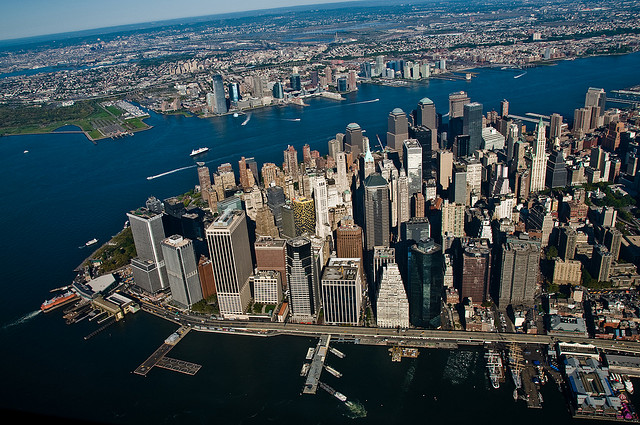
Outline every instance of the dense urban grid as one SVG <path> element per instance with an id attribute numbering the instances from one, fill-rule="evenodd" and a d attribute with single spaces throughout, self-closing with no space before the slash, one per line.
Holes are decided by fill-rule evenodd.
<path id="1" fill-rule="evenodd" d="M 565 341 L 638 341 L 640 223 L 635 205 L 639 196 L 640 135 L 640 91 L 618 91 L 613 106 L 602 88 L 589 88 L 572 116 L 510 115 L 508 98 L 502 101 L 500 111 L 487 110 L 464 91 L 449 94 L 449 104 L 436 106 L 430 98 L 416 99 L 414 111 L 389 110 L 386 140 L 371 140 L 357 122 L 327 141 L 327 153 L 286 145 L 282 163 L 258 163 L 259 158 L 240 157 L 236 166 L 226 162 L 213 170 L 198 162 L 196 188 L 185 194 L 162 200 L 150 196 L 145 205 L 127 213 L 131 235 L 126 266 L 115 264 L 126 281 L 127 294 L 143 302 L 148 311 L 213 323 L 251 323 L 256 331 L 280 329 L 277 324 L 326 325 L 328 335 L 339 325 L 342 333 L 358 327 L 408 333 L 418 340 L 429 330 L 538 335 L 562 340 L 537 369 L 523 365 L 523 351 L 514 344 L 506 348 L 518 396 L 539 407 L 530 396 L 532 377 L 564 373 L 574 415 L 637 421 L 637 415 L 623 393 L 634 391 L 629 381 L 612 373 L 639 374 L 639 358 L 613 354 L 605 361 L 597 346 Z M 433 78 L 473 78 L 465 69 L 486 65 L 523 68 L 554 60 L 638 50 L 640 25 L 637 2 L 612 5 L 606 2 L 548 3 L 460 3 L 455 11 L 443 3 L 352 9 L 339 14 L 321 8 L 304 12 L 305 21 L 290 18 L 300 13 L 267 14 L 246 22 L 239 18 L 109 36 L 97 42 L 4 52 L 2 72 L 17 74 L 0 80 L 0 91 L 5 107 L 20 111 L 39 103 L 64 108 L 95 98 L 114 116 L 127 113 L 139 119 L 140 111 L 122 98 L 162 112 L 183 111 L 208 117 L 287 102 L 303 104 L 306 96 L 319 95 L 338 100 L 364 83 L 401 85 L 403 81 Z M 101 298 L 117 281 L 104 266 L 110 255 L 87 262 L 74 283 L 75 291 L 102 309 L 118 312 L 117 302 Z M 111 136 L 126 129 L 107 122 L 96 126 L 95 138 Z M 500 355 L 491 352 L 492 381 L 504 380 L 504 370 L 496 366 Z M 36 66 L 62 69 L 26 76 L 19 72 Z"/>

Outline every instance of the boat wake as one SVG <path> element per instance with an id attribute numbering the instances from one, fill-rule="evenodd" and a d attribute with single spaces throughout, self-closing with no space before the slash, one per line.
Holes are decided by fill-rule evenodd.
<path id="1" fill-rule="evenodd" d="M 302 120 L 299 118 L 284 118 L 282 119 L 283 121 L 298 122 Z"/>
<path id="2" fill-rule="evenodd" d="M 244 126 L 249 122 L 251 118 L 251 114 L 247 114 L 247 118 L 240 124 L 243 126 Z"/>
<path id="3" fill-rule="evenodd" d="M 344 402 L 348 410 L 347 417 L 351 419 L 363 418 L 367 416 L 367 412 L 365 407 L 360 402 L 356 401 L 355 402 L 351 401 Z"/>
<path id="4" fill-rule="evenodd" d="M 411 384 L 414 378 L 415 373 L 416 369 L 416 362 L 412 362 L 412 363 L 407 372 L 401 388 L 403 393 L 405 393 L 408 391 Z"/>
<path id="5" fill-rule="evenodd" d="M 473 373 L 478 357 L 477 353 L 472 351 L 457 351 L 450 354 L 443 374 L 443 378 L 455 385 L 463 384 L 468 378 L 471 372 Z"/>
<path id="6" fill-rule="evenodd" d="M 147 180 L 150 180 L 168 175 L 177 172 L 187 169 L 196 167 L 197 165 L 195 164 L 193 165 L 187 166 L 172 170 L 162 173 L 152 176 L 147 177 Z"/>
<path id="7" fill-rule="evenodd" d="M 354 105 L 361 104 L 372 103 L 380 101 L 380 99 L 378 98 L 375 99 L 362 101 L 358 102 L 351 103 L 348 105 Z"/>
<path id="8" fill-rule="evenodd" d="M 29 321 L 34 318 L 42 312 L 41 310 L 38 310 L 31 312 L 10 323 L 6 324 L 1 329 L 5 330 L 18 325 L 23 324 Z"/>
<path id="9" fill-rule="evenodd" d="M 527 74 L 526 70 L 524 73 L 517 75 L 512 78 L 516 79 L 519 78 L 525 75 L 526 74 Z"/>

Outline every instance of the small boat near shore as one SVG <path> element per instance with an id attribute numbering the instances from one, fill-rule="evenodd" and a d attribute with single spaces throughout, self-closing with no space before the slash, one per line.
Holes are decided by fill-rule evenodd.
<path id="1" fill-rule="evenodd" d="M 191 154 L 189 155 L 192 157 L 205 153 L 209 151 L 209 148 L 207 147 L 203 147 L 196 149 L 192 150 Z"/>

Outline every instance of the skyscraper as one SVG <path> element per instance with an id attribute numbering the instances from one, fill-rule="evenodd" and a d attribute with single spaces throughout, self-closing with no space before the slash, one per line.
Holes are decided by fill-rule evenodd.
<path id="1" fill-rule="evenodd" d="M 557 137 L 558 139 L 561 135 L 562 123 L 563 117 L 559 114 L 555 113 L 551 115 L 550 126 L 550 139 L 553 143 Z"/>
<path id="2" fill-rule="evenodd" d="M 472 301 L 475 304 L 480 304 L 486 300 L 490 284 L 491 270 L 491 252 L 485 240 L 477 240 L 464 247 L 462 254 L 462 267 L 460 291 L 460 296 L 461 300 L 467 299 Z"/>
<path id="3" fill-rule="evenodd" d="M 404 168 L 402 168 L 397 179 L 396 187 L 397 191 L 394 201 L 397 207 L 397 225 L 400 226 L 400 224 L 409 220 L 410 218 L 410 209 L 409 182 Z"/>
<path id="4" fill-rule="evenodd" d="M 534 301 L 534 295 L 537 288 L 537 284 L 539 272 L 540 250 L 540 241 L 529 239 L 529 235 L 522 234 L 517 237 L 508 237 L 502 248 L 502 253 L 500 279 L 500 286 L 498 292 L 499 306 L 503 308 L 510 304 L 515 305 L 532 305 Z"/>
<path id="5" fill-rule="evenodd" d="M 409 304 L 403 281 L 397 263 L 390 263 L 382 268 L 382 276 L 376 297 L 376 312 L 377 326 L 381 328 L 409 328 Z"/>
<path id="6" fill-rule="evenodd" d="M 283 165 L 285 174 L 290 176 L 297 180 L 299 173 L 299 169 L 297 153 L 296 149 L 289 144 L 287 148 L 284 152 L 284 161 Z"/>
<path id="7" fill-rule="evenodd" d="M 604 116 L 605 109 L 606 105 L 606 94 L 603 88 L 596 88 L 590 87 L 586 93 L 585 102 L 585 107 L 599 108 L 599 116 Z M 594 128 L 598 126 L 592 127 Z"/>
<path id="8" fill-rule="evenodd" d="M 403 110 L 399 108 L 394 108 L 388 117 L 387 146 L 396 151 L 402 151 L 403 141 L 409 138 L 408 129 L 408 120 L 406 115 Z"/>
<path id="9" fill-rule="evenodd" d="M 362 129 L 357 123 L 351 123 L 347 126 L 344 141 L 345 146 L 344 147 L 345 152 L 351 153 L 354 160 L 361 154 L 365 152 L 365 148 L 364 144 L 365 142 Z"/>
<path id="10" fill-rule="evenodd" d="M 316 234 L 323 238 L 331 234 L 331 227 L 329 221 L 329 215 L 326 178 L 321 175 L 315 177 L 312 182 L 314 205 L 315 203 L 316 229 Z"/>
<path id="11" fill-rule="evenodd" d="M 441 302 L 444 278 L 444 261 L 441 246 L 435 243 L 431 238 L 417 243 L 410 248 L 408 255 L 408 285 L 409 313 L 411 325 L 422 327 L 438 327 L 440 323 Z"/>
<path id="12" fill-rule="evenodd" d="M 163 240 L 161 244 L 164 258 L 172 297 L 172 301 L 183 307 L 190 307 L 203 298 L 202 290 L 198 273 L 198 267 L 196 263 L 195 254 L 192 241 L 179 235 L 174 235 Z"/>
<path id="13" fill-rule="evenodd" d="M 501 117 L 503 118 L 507 118 L 509 115 L 509 102 L 505 99 L 501 101 Z"/>
<path id="14" fill-rule="evenodd" d="M 345 191 L 350 189 L 350 183 L 348 178 L 347 169 L 347 164 L 346 153 L 342 151 L 336 153 L 336 160 L 337 174 L 336 183 L 339 194 L 343 194 Z"/>
<path id="15" fill-rule="evenodd" d="M 336 231 L 336 253 L 338 258 L 358 258 L 363 259 L 363 237 L 362 228 L 355 224 L 343 224 Z"/>
<path id="16" fill-rule="evenodd" d="M 273 86 L 272 90 L 272 94 L 275 99 L 283 99 L 284 97 L 284 90 L 281 82 L 280 81 L 276 81 Z"/>
<path id="17" fill-rule="evenodd" d="M 404 152 L 404 156 L 403 154 L 405 168 L 408 179 L 409 196 L 411 196 L 415 193 L 420 193 L 422 190 L 422 148 L 416 139 L 410 139 L 405 141 L 403 146 Z"/>
<path id="18" fill-rule="evenodd" d="M 212 77 L 213 83 L 213 108 L 212 112 L 216 114 L 223 114 L 227 112 L 227 107 L 224 86 L 223 80 L 221 75 L 217 74 Z"/>
<path id="19" fill-rule="evenodd" d="M 575 229 L 569 226 L 560 227 L 558 249 L 559 247 L 559 257 L 566 261 L 574 259 L 576 249 L 577 239 L 577 233 Z"/>
<path id="20" fill-rule="evenodd" d="M 202 198 L 205 202 L 209 202 L 209 197 L 212 192 L 211 178 L 208 167 L 202 165 L 197 168 L 200 188 Z"/>
<path id="21" fill-rule="evenodd" d="M 430 99 L 425 97 L 419 101 L 416 112 L 416 126 L 418 127 L 422 126 L 428 128 L 431 132 L 430 150 L 437 147 L 437 125 L 436 108 L 434 102 Z"/>
<path id="22" fill-rule="evenodd" d="M 563 187 L 567 186 L 567 169 L 562 152 L 557 150 L 553 150 L 547 162 L 546 179 L 546 186 L 550 188 Z"/>
<path id="23" fill-rule="evenodd" d="M 314 200 L 310 198 L 302 197 L 292 199 L 292 206 L 297 237 L 306 233 L 313 235 L 315 234 L 316 224 L 316 218 Z"/>
<path id="24" fill-rule="evenodd" d="M 546 164 L 547 164 L 546 145 L 545 126 L 541 117 L 536 128 L 536 139 L 533 143 L 531 173 L 530 192 L 534 192 L 542 190 L 545 188 Z"/>
<path id="25" fill-rule="evenodd" d="M 599 282 L 605 282 L 609 280 L 611 263 L 612 263 L 612 256 L 608 249 L 602 245 L 596 245 L 593 250 L 593 254 L 591 264 L 591 274 L 593 279 Z"/>
<path id="26" fill-rule="evenodd" d="M 321 281 L 322 300 L 324 316 L 324 322 L 327 324 L 339 324 L 358 325 L 362 303 L 363 288 L 362 285 L 360 267 L 360 259 L 345 259 L 331 258 L 328 265 L 324 269 Z"/>
<path id="27" fill-rule="evenodd" d="M 389 195 L 387 181 L 378 173 L 374 173 L 367 178 L 364 182 L 364 208 L 365 246 L 367 251 L 371 251 L 376 246 L 389 246 L 389 233 L 390 227 L 389 204 Z"/>
<path id="28" fill-rule="evenodd" d="M 315 322 L 316 315 L 320 307 L 317 302 L 318 294 L 318 279 L 313 266 L 313 259 L 311 241 L 303 236 L 290 239 L 286 242 L 287 259 L 287 270 L 290 306 L 293 321 L 298 322 Z"/>
<path id="29" fill-rule="evenodd" d="M 150 293 L 155 293 L 161 290 L 166 289 L 169 285 L 164 258 L 162 252 L 161 243 L 165 236 L 162 220 L 162 214 L 153 213 L 146 208 L 141 208 L 127 213 L 135 244 L 137 255 L 131 262 L 132 270 L 135 284 L 139 287 Z"/>
<path id="30" fill-rule="evenodd" d="M 469 145 L 465 156 L 469 156 L 473 154 L 482 147 L 482 131 L 483 105 L 477 102 L 464 104 L 463 111 L 463 134 L 468 135 L 469 137 Z"/>
<path id="31" fill-rule="evenodd" d="M 256 257 L 256 269 L 260 271 L 265 270 L 273 270 L 279 272 L 282 278 L 281 282 L 285 288 L 288 281 L 286 271 L 286 241 L 282 239 L 266 237 L 259 237 L 254 244 L 254 248 Z"/>
<path id="32" fill-rule="evenodd" d="M 449 187 L 450 179 L 452 178 L 453 156 L 453 152 L 446 150 L 437 151 L 437 163 L 438 169 L 437 171 L 438 183 L 443 191 L 446 191 Z"/>
<path id="33" fill-rule="evenodd" d="M 467 94 L 467 93 L 463 91 L 452 93 L 449 96 L 449 118 L 462 118 L 463 116 L 464 105 L 469 103 L 470 99 Z"/>
<path id="34" fill-rule="evenodd" d="M 231 103 L 237 103 L 240 99 L 240 91 L 239 84 L 236 82 L 230 82 L 228 85 L 229 99 Z"/>
<path id="35" fill-rule="evenodd" d="M 221 314 L 225 315 L 242 314 L 247 307 L 251 297 L 249 279 L 253 270 L 246 219 L 244 211 L 228 209 L 221 214 L 206 230 L 206 234 L 212 263 L 218 302 Z"/>
<path id="36" fill-rule="evenodd" d="M 301 79 L 299 74 L 295 73 L 290 76 L 290 85 L 292 90 L 295 91 L 300 91 L 301 89 Z"/>

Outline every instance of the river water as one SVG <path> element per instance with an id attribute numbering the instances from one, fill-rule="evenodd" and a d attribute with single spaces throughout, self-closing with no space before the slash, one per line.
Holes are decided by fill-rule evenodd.
<path id="1" fill-rule="evenodd" d="M 355 403 L 347 407 L 323 392 L 315 396 L 300 396 L 303 382 L 299 373 L 307 348 L 317 341 L 296 337 L 253 338 L 244 336 L 191 333 L 171 352 L 171 357 L 198 363 L 204 367 L 193 377 L 155 368 L 145 379 L 131 373 L 177 326 L 140 312 L 86 342 L 83 338 L 97 326 L 87 321 L 67 327 L 59 311 L 46 314 L 38 313 L 40 303 L 51 296 L 48 290 L 71 283 L 74 269 L 90 252 L 77 248 L 95 236 L 102 243 L 122 229 L 128 211 L 142 205 L 150 194 L 161 199 L 187 191 L 198 182 L 191 150 L 203 146 L 211 147 L 204 159 L 213 170 L 222 162 L 231 162 L 236 170 L 240 155 L 255 157 L 259 167 L 265 162 L 282 163 L 284 149 L 291 143 L 300 153 L 305 142 L 325 155 L 328 141 L 352 122 L 359 123 L 374 143 L 376 134 L 385 141 L 387 114 L 397 106 L 409 113 L 423 96 L 433 99 L 440 114 L 448 113 L 448 94 L 463 89 L 486 110 L 498 110 L 501 99 L 509 100 L 512 114 L 557 112 L 571 118 L 575 108 L 583 105 L 587 88 L 622 89 L 640 83 L 640 54 L 563 61 L 556 65 L 529 69 L 523 77 L 514 80 L 515 71 L 483 68 L 471 82 L 434 80 L 398 88 L 366 84 L 342 102 L 310 98 L 308 107 L 288 106 L 254 110 L 247 125 L 244 116 L 203 119 L 152 114 L 147 122 L 155 128 L 132 136 L 93 144 L 77 133 L 3 137 L 0 141 L 0 161 L 3 231 L 0 318 L 2 377 L 0 408 L 98 422 L 131 424 L 150 423 L 323 423 L 469 423 L 553 423 L 570 420 L 562 396 L 551 383 L 543 389 L 544 409 L 533 411 L 511 398 L 512 384 L 490 390 L 481 351 L 423 350 L 419 357 L 392 364 L 385 348 L 340 344 L 347 357 L 341 360 L 330 355 L 327 362 L 345 375 L 339 379 L 323 373 L 323 379 Z"/>

